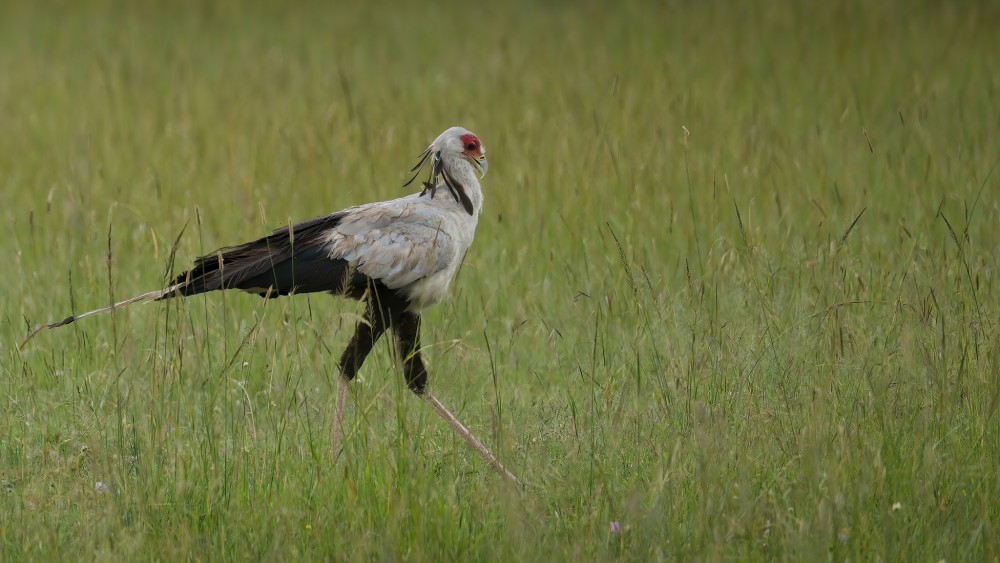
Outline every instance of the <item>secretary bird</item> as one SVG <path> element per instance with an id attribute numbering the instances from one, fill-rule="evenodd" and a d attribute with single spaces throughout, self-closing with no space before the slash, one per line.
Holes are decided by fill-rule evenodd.
<path id="1" fill-rule="evenodd" d="M 484 198 L 476 174 L 484 176 L 487 170 L 486 150 L 477 136 L 460 126 L 445 130 L 421 155 L 405 188 L 430 164 L 430 177 L 420 192 L 398 199 L 361 205 L 279 229 L 262 238 L 238 246 L 226 247 L 197 259 L 191 269 L 175 277 L 167 287 L 40 327 L 27 338 L 44 328 L 55 328 L 92 315 L 144 301 L 188 297 L 216 290 L 237 289 L 267 298 L 302 293 L 327 292 L 365 302 L 365 312 L 339 361 L 333 444 L 334 456 L 339 455 L 346 385 L 357 373 L 380 336 L 391 328 L 409 390 L 428 402 L 494 469 L 517 484 L 521 483 L 427 389 L 428 373 L 420 356 L 420 311 L 442 300 L 472 242 Z"/>

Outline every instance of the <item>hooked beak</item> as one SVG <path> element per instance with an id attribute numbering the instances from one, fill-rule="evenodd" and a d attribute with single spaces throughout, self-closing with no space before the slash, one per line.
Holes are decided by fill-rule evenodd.
<path id="1" fill-rule="evenodd" d="M 469 158 L 469 160 L 477 170 L 479 173 L 481 178 L 485 176 L 487 172 L 488 168 L 488 161 L 484 155 L 478 158 Z"/>

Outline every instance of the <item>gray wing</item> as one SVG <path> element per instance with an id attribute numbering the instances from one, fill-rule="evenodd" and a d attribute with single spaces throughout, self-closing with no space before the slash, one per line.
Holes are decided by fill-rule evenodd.
<path id="1" fill-rule="evenodd" d="M 335 227 L 329 231 L 328 248 L 331 257 L 345 260 L 360 272 L 372 279 L 379 280 L 391 289 L 401 288 L 421 279 L 446 269 L 460 258 L 458 246 L 449 229 L 450 219 L 436 212 L 436 208 L 408 198 L 348 209 Z"/>

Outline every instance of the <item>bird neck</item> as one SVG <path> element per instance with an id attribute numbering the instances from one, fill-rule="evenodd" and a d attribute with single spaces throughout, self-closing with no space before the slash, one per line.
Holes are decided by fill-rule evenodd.
<path id="1" fill-rule="evenodd" d="M 442 163 L 444 176 L 452 181 L 454 190 L 458 191 L 457 197 L 460 205 L 464 205 L 461 199 L 466 198 L 471 205 L 473 215 L 478 216 L 482 208 L 483 196 L 478 178 L 472 164 L 462 156 L 445 156 Z M 450 191 L 452 187 L 448 187 L 445 179 L 443 189 Z"/>

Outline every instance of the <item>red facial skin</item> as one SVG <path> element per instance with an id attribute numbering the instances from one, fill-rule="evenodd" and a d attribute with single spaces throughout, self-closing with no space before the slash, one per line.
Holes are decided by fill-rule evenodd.
<path id="1" fill-rule="evenodd" d="M 483 155 L 481 142 L 474 134 L 464 134 L 460 138 L 464 148 L 464 154 L 471 158 L 481 158 Z"/>

